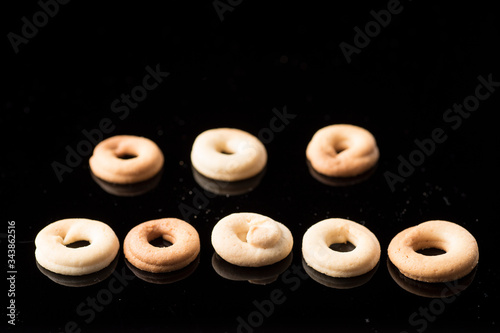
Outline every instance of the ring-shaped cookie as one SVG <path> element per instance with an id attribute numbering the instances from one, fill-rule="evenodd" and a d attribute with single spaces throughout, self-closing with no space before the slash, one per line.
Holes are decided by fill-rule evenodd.
<path id="1" fill-rule="evenodd" d="M 377 238 L 369 229 L 360 224 L 349 220 L 338 218 L 331 218 L 316 223 L 309 228 L 305 233 L 303 237 L 302 250 L 304 260 L 309 266 L 326 275 L 333 277 L 340 277 L 345 278 L 358 276 L 366 273 L 373 269 L 377 264 L 380 258 L 381 249 Z M 347 252 L 334 251 L 329 247 L 333 244 L 344 243 L 349 242 L 355 246 L 354 250 Z"/>
<path id="2" fill-rule="evenodd" d="M 192 147 L 191 156 L 192 165 L 198 172 L 206 177 L 213 179 L 232 182 L 249 178 L 256 175 L 263 170 L 267 162 L 267 152 L 263 144 L 254 136 L 242 130 L 230 128 L 218 128 L 205 131 L 199 135 L 195 140 Z"/>
<path id="3" fill-rule="evenodd" d="M 460 225 L 448 221 L 436 220 L 431 220 L 406 229 L 397 234 L 391 241 L 388 248 L 388 254 L 391 261 L 400 271 L 404 275 L 412 279 L 425 282 L 444 282 L 456 280 L 470 273 L 478 263 L 479 255 L 478 245 L 472 234 Z M 445 251 L 445 253 L 432 256 L 425 255 L 417 252 L 419 250 L 428 249 L 435 248 Z"/>
<path id="4" fill-rule="evenodd" d="M 92 171 L 97 177 L 111 183 L 124 184 L 130 184 L 148 180 L 157 174 L 163 166 L 164 160 L 163 153 L 155 143 L 149 139 L 143 137 L 128 135 L 118 135 L 106 139 L 97 144 L 89 160 L 89 164 Z"/>
<path id="5" fill-rule="evenodd" d="M 273 264 L 287 257 L 291 251 L 293 246 L 293 238 L 291 232 L 286 226 L 267 217 L 256 213 L 234 213 L 223 218 L 217 223 L 213 229 L 211 237 L 212 244 L 218 255 L 228 262 L 237 266 L 250 267 L 259 267 Z"/>
<path id="6" fill-rule="evenodd" d="M 108 266 L 117 255 L 119 248 L 119 242 L 117 237 L 113 230 L 106 224 L 102 222 L 93 220 L 78 218 L 58 220 L 48 225 L 39 232 L 35 239 L 35 257 L 40 266 L 55 273 L 66 275 L 80 276 L 96 272 Z M 65 246 L 79 241 L 88 241 L 90 244 L 86 246 L 74 248 Z"/>
<path id="7" fill-rule="evenodd" d="M 337 124 L 325 127 L 317 131 L 313 136 L 306 149 L 306 156 L 314 170 L 321 174 L 331 177 L 353 177 L 363 173 L 374 167 L 378 160 L 379 156 L 379 150 L 374 137 L 370 132 L 363 128 L 354 125 L 344 124 Z"/>
<path id="8" fill-rule="evenodd" d="M 200 251 L 200 242 L 198 233 L 195 228 L 188 223 L 182 220 L 174 218 L 162 218 L 141 223 L 130 230 L 125 238 L 123 248 L 126 259 L 135 267 L 147 272 L 156 273 L 163 273 L 175 271 L 185 267 L 195 260 Z M 173 245 L 166 247 L 156 247 L 149 243 L 151 241 L 161 237 Z"/>

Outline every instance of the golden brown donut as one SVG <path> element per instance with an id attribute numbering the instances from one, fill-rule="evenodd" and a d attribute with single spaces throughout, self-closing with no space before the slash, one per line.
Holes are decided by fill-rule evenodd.
<path id="1" fill-rule="evenodd" d="M 379 159 L 379 151 L 375 139 L 371 133 L 365 129 L 357 126 L 345 124 L 337 124 L 325 127 L 317 131 L 313 136 L 306 149 L 306 155 L 313 169 L 321 174 L 332 177 L 353 177 L 359 175 L 373 167 Z"/>
<path id="2" fill-rule="evenodd" d="M 156 144 L 149 139 L 143 137 L 128 135 L 117 135 L 104 140 L 97 144 L 89 160 L 89 164 L 92 171 L 97 177 L 111 183 L 124 184 L 128 184 L 140 182 L 151 178 L 157 174 L 163 166 L 164 160 L 163 154 Z"/>
<path id="3" fill-rule="evenodd" d="M 425 282 L 444 282 L 456 280 L 470 273 L 478 263 L 479 255 L 478 245 L 475 239 L 466 229 L 459 225 L 451 222 L 439 220 L 432 220 L 404 230 L 397 234 L 392 240 L 389 245 L 388 250 L 389 259 L 400 271 L 404 275 L 412 279 Z M 429 248 L 436 248 L 445 251 L 446 253 L 433 256 L 428 256 L 415 251 Z"/>
<path id="4" fill-rule="evenodd" d="M 193 167 L 201 174 L 209 178 L 218 180 L 231 182 L 246 179 L 256 175 L 263 170 L 267 162 L 267 152 L 263 144 L 254 136 L 242 130 L 230 128 L 218 128 L 205 131 L 196 138 L 193 144 L 191 154 L 191 159 Z"/>
<path id="5" fill-rule="evenodd" d="M 138 225 L 129 231 L 124 241 L 124 253 L 127 260 L 134 266 L 144 271 L 155 273 L 163 273 L 178 270 L 185 267 L 196 259 L 200 251 L 200 242 L 198 233 L 195 228 L 188 223 L 182 220 L 174 218 L 164 218 L 145 222 Z M 155 247 L 148 242 L 160 237 L 173 244 L 167 247 Z"/>
<path id="6" fill-rule="evenodd" d="M 55 273 L 66 275 L 80 276 L 96 272 L 108 266 L 117 255 L 119 247 L 119 241 L 113 230 L 105 223 L 98 221 L 80 218 L 72 218 L 57 221 L 48 225 L 39 232 L 35 239 L 35 256 L 38 263 L 44 268 Z M 88 241 L 90 244 L 86 246 L 75 248 L 65 246 L 78 241 Z"/>

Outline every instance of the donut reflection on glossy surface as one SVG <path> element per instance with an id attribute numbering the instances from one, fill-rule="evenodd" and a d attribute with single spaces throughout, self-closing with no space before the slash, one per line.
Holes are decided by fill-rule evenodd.
<path id="1" fill-rule="evenodd" d="M 434 283 L 424 282 L 408 278 L 400 272 L 396 266 L 395 266 L 388 257 L 387 262 L 388 271 L 395 282 L 403 289 L 413 294 L 424 297 L 431 298 L 444 298 L 453 296 L 459 294 L 467 288 L 473 281 L 477 270 L 477 266 L 467 275 L 459 279 L 446 282 L 436 282 Z"/>
<path id="2" fill-rule="evenodd" d="M 339 187 L 355 185 L 363 182 L 370 178 L 375 172 L 377 168 L 377 164 L 361 174 L 355 176 L 347 177 L 332 177 L 324 175 L 318 172 L 312 167 L 311 163 L 307 159 L 306 163 L 311 176 L 320 182 L 326 185 L 334 187 Z"/>
<path id="3" fill-rule="evenodd" d="M 158 173 L 151 178 L 140 182 L 128 184 L 123 184 L 111 183 L 103 180 L 98 177 L 91 171 L 90 171 L 92 179 L 106 192 L 113 195 L 123 197 L 132 197 L 141 195 L 150 191 L 156 187 L 159 183 L 162 177 L 163 171 L 163 167 Z"/>
<path id="4" fill-rule="evenodd" d="M 247 281 L 253 284 L 265 285 L 274 282 L 278 277 L 281 274 L 290 266 L 293 257 L 292 253 L 282 260 L 276 263 L 267 266 L 259 267 L 242 267 L 230 263 L 221 258 L 215 251 L 212 257 L 212 265 L 215 271 L 221 276 L 229 280 L 238 281 Z"/>
<path id="5" fill-rule="evenodd" d="M 349 289 L 359 287 L 367 283 L 374 275 L 378 268 L 379 264 L 376 265 L 373 269 L 366 273 L 358 276 L 344 278 L 332 277 L 322 273 L 309 266 L 303 259 L 302 264 L 304 269 L 309 276 L 314 280 L 319 283 L 330 288 L 341 289 Z"/>
<path id="6" fill-rule="evenodd" d="M 64 275 L 52 272 L 46 269 L 36 262 L 37 267 L 40 271 L 43 274 L 56 283 L 64 286 L 73 287 L 84 287 L 93 285 L 98 283 L 106 279 L 115 271 L 120 256 L 118 253 L 115 258 L 108 266 L 104 268 L 99 271 L 85 275 L 78 276 Z"/>
<path id="7" fill-rule="evenodd" d="M 200 173 L 193 167 L 192 168 L 193 176 L 198 185 L 199 185 L 205 190 L 218 195 L 228 195 L 226 196 L 241 195 L 250 192 L 257 187 L 260 183 L 265 173 L 265 168 L 260 172 L 256 175 L 246 179 L 238 181 L 230 182 L 217 180 L 206 177 Z"/>
<path id="8" fill-rule="evenodd" d="M 133 273 L 137 277 L 146 282 L 156 284 L 169 284 L 177 282 L 187 278 L 195 271 L 199 264 L 200 260 L 200 254 L 199 256 L 185 267 L 175 271 L 163 273 L 153 273 L 149 272 L 139 269 L 133 265 L 125 258 L 125 262 L 127 266 Z"/>

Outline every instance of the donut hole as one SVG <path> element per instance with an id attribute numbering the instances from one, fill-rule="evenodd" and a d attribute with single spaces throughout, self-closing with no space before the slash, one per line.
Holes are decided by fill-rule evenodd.
<path id="1" fill-rule="evenodd" d="M 86 240 L 79 240 L 65 245 L 66 247 L 71 248 L 78 248 L 85 247 L 90 245 L 90 242 Z"/>
<path id="2" fill-rule="evenodd" d="M 226 146 L 220 146 L 217 151 L 222 154 L 227 155 L 231 155 L 235 153 L 235 151 Z"/>
<path id="3" fill-rule="evenodd" d="M 231 155 L 235 153 L 226 149 L 222 149 L 221 151 L 220 149 L 220 153 L 224 154 L 225 155 Z"/>
<path id="4" fill-rule="evenodd" d="M 216 151 L 224 155 L 231 155 L 235 154 L 238 150 L 238 147 L 233 143 L 235 142 L 219 142 L 216 146 Z"/>
<path id="5" fill-rule="evenodd" d="M 446 252 L 445 250 L 438 248 L 433 247 L 429 248 L 424 248 L 416 250 L 417 253 L 427 256 L 435 256 L 445 254 Z"/>
<path id="6" fill-rule="evenodd" d="M 329 246 L 330 249 L 334 251 L 341 252 L 348 252 L 353 251 L 356 247 L 355 245 L 348 241 L 344 243 L 334 243 Z"/>
<path id="7" fill-rule="evenodd" d="M 413 246 L 414 251 L 420 254 L 427 256 L 433 256 L 445 254 L 447 252 L 446 249 L 448 246 L 447 242 L 439 238 L 434 237 L 431 235 L 423 240 L 415 242 Z"/>
<path id="8" fill-rule="evenodd" d="M 160 247 L 160 248 L 164 247 L 168 247 L 174 244 L 172 243 L 167 240 L 166 240 L 161 236 L 158 237 L 149 241 L 150 244 L 156 247 Z"/>
<path id="9" fill-rule="evenodd" d="M 345 141 L 336 141 L 338 142 L 334 142 L 333 147 L 336 153 L 339 154 L 345 150 L 349 149 L 348 148 L 348 143 Z"/>
<path id="10" fill-rule="evenodd" d="M 247 231 L 243 232 L 240 232 L 236 233 L 236 236 L 243 242 L 247 242 Z"/>
<path id="11" fill-rule="evenodd" d="M 138 155 L 130 153 L 123 153 L 121 154 L 117 154 L 116 156 L 120 159 L 124 159 L 124 160 L 136 158 Z"/>

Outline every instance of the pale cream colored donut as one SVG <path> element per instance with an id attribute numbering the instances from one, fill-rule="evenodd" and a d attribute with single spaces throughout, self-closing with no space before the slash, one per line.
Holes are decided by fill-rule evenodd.
<path id="1" fill-rule="evenodd" d="M 145 222 L 138 225 L 131 229 L 125 238 L 123 247 L 126 259 L 134 266 L 144 271 L 155 273 L 164 273 L 178 270 L 185 267 L 195 260 L 200 251 L 200 242 L 198 233 L 195 228 L 188 223 L 182 220 L 174 218 L 164 218 Z M 173 244 L 171 246 L 165 247 L 157 247 L 150 244 L 149 242 L 159 237 Z"/>
<path id="2" fill-rule="evenodd" d="M 365 129 L 357 126 L 345 124 L 337 124 L 325 127 L 317 131 L 313 136 L 306 149 L 306 156 L 314 170 L 321 174 L 332 177 L 351 177 L 359 175 L 368 170 L 375 165 L 379 157 L 379 151 L 375 139 L 371 133 Z"/>
<path id="3" fill-rule="evenodd" d="M 373 269 L 377 264 L 380 258 L 380 245 L 375 235 L 367 228 L 360 224 L 349 220 L 338 218 L 331 218 L 316 223 L 309 228 L 305 233 L 303 237 L 302 250 L 304 260 L 309 266 L 322 273 L 329 276 L 345 278 L 358 276 L 366 273 Z M 338 243 L 346 243 L 351 242 L 355 247 L 352 251 L 346 252 L 341 252 L 330 249 L 330 245 Z"/>
<path id="4" fill-rule="evenodd" d="M 293 246 L 293 238 L 291 232 L 286 226 L 267 217 L 256 213 L 234 213 L 223 218 L 217 223 L 213 229 L 211 238 L 213 246 L 218 255 L 228 262 L 238 266 L 251 267 L 259 267 L 273 264 L 287 257 L 291 251 Z"/>
<path id="5" fill-rule="evenodd" d="M 432 220 L 420 224 L 416 226 L 405 229 L 396 235 L 389 244 L 388 251 L 389 258 L 394 265 L 399 269 L 402 274 L 412 279 L 427 282 L 444 282 L 456 280 L 470 273 L 478 263 L 479 255 L 478 245 L 475 239 L 466 229 L 459 225 L 451 222 L 439 220 Z M 440 249 L 446 252 L 444 254 L 429 256 L 415 252 L 426 248 L 435 248 Z"/>
<path id="6" fill-rule="evenodd" d="M 100 270 L 108 266 L 117 255 L 119 247 L 119 241 L 113 230 L 106 224 L 102 222 L 93 220 L 78 218 L 58 220 L 48 225 L 39 232 L 35 239 L 35 256 L 38 263 L 47 270 L 60 274 L 77 276 L 89 274 Z M 65 246 L 78 241 L 89 241 L 89 245 L 77 248 L 72 248 Z"/>
<path id="7" fill-rule="evenodd" d="M 205 131 L 196 138 L 193 144 L 191 154 L 191 159 L 193 167 L 201 174 L 209 178 L 224 181 L 236 181 L 246 179 L 256 175 L 263 170 L 267 162 L 267 152 L 263 144 L 254 136 L 242 130 L 229 128 L 219 128 Z"/>
<path id="8" fill-rule="evenodd" d="M 111 183 L 126 184 L 135 183 L 149 179 L 158 173 L 162 168 L 164 161 L 163 153 L 155 143 L 149 139 L 143 137 L 128 135 L 117 135 L 104 140 L 97 144 L 89 160 L 89 164 L 92 171 L 97 177 Z M 126 159 L 120 158 L 127 155 L 136 157 Z"/>

